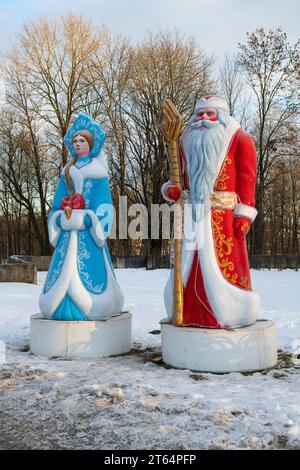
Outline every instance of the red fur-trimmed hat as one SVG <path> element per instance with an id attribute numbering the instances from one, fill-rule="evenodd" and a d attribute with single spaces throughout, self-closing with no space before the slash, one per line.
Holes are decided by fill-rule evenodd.
<path id="1" fill-rule="evenodd" d="M 221 97 L 217 95 L 209 95 L 201 98 L 196 104 L 195 108 L 195 112 L 202 108 L 214 108 L 221 109 L 225 111 L 229 112 L 229 108 L 227 102 Z"/>

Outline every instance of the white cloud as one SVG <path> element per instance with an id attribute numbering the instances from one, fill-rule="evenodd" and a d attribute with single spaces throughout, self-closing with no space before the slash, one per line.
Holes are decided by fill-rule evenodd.
<path id="1" fill-rule="evenodd" d="M 16 0 L 6 1 L 0 0 L 0 40 L 3 48 L 8 46 L 23 23 L 37 18 L 41 15 L 51 16 L 72 11 L 82 13 L 92 20 L 95 25 L 105 24 L 111 29 L 126 33 L 135 41 L 140 40 L 148 30 L 177 28 L 181 33 L 194 35 L 208 52 L 220 57 L 224 50 L 235 50 L 239 41 L 244 42 L 246 38 L 246 31 L 251 32 L 262 25 L 267 30 L 281 26 L 287 32 L 290 42 L 295 42 L 299 36 L 298 20 L 300 16 L 300 0 L 252 0 L 248 2 L 244 0 L 80 0 L 25 0 Z"/>

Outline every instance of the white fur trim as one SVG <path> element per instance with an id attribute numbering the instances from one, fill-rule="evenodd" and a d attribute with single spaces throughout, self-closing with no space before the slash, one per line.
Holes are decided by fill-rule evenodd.
<path id="1" fill-rule="evenodd" d="M 82 283 L 78 273 L 77 264 L 77 260 L 78 240 L 76 231 L 71 231 L 69 243 L 62 270 L 57 280 L 50 290 L 45 294 L 42 292 L 40 296 L 39 303 L 41 311 L 45 317 L 50 319 L 65 295 L 68 294 L 84 314 L 88 320 L 97 320 L 107 318 L 121 313 L 124 301 L 123 295 L 107 258 L 105 250 L 103 250 L 104 259 L 107 276 L 107 283 L 105 291 L 100 294 L 93 294 L 87 291 Z"/>
<path id="2" fill-rule="evenodd" d="M 218 96 L 210 96 L 209 98 L 203 97 L 196 103 L 195 110 L 195 114 L 199 109 L 204 108 L 215 108 L 224 110 L 228 112 L 229 112 L 229 108 L 227 103 L 222 97 Z"/>
<path id="3" fill-rule="evenodd" d="M 102 151 L 97 158 L 93 158 L 91 162 L 81 168 L 77 168 L 73 165 L 70 169 L 70 175 L 73 181 L 75 188 L 75 192 L 82 195 L 84 179 L 92 178 L 96 179 L 100 179 L 108 176 L 106 157 Z M 63 172 L 64 175 L 66 166 L 64 167 Z"/>
<path id="4" fill-rule="evenodd" d="M 92 222 L 92 226 L 90 228 L 90 233 L 98 247 L 102 247 L 104 245 L 106 238 L 103 229 L 102 225 L 98 218 L 93 211 L 89 209 L 85 210 L 79 210 L 77 209 L 72 211 L 70 219 L 67 219 L 66 214 L 63 212 L 61 219 L 61 227 L 63 230 L 70 231 L 74 230 L 76 231 L 85 229 L 85 222 L 84 220 L 86 215 L 90 216 Z"/>
<path id="5" fill-rule="evenodd" d="M 223 276 L 221 272 L 216 258 L 214 244 L 211 227 L 211 212 L 210 210 L 205 219 L 205 239 L 203 247 L 199 252 L 199 258 L 202 271 L 205 289 L 209 302 L 216 317 L 221 326 L 227 326 L 233 328 L 243 327 L 255 323 L 260 304 L 260 300 L 258 295 L 251 291 L 244 290 L 229 283 Z"/>
<path id="6" fill-rule="evenodd" d="M 57 244 L 61 232 L 61 228 L 57 226 L 57 218 L 64 213 L 63 212 L 62 210 L 57 210 L 59 211 L 55 211 L 48 221 L 48 228 L 49 240 L 52 246 L 55 248 Z"/>
<path id="7" fill-rule="evenodd" d="M 198 250 L 198 254 L 206 293 L 214 315 L 221 326 L 224 327 L 237 328 L 253 324 L 256 320 L 260 305 L 260 300 L 258 295 L 252 291 L 245 290 L 231 284 L 224 278 L 221 272 L 216 258 L 211 227 L 211 210 L 204 219 L 204 242 L 202 248 Z M 182 263 L 183 267 L 182 272 L 182 277 L 183 285 L 186 286 L 189 276 L 195 251 L 193 250 L 193 246 L 191 243 L 189 252 L 183 254 Z M 168 316 L 171 320 L 172 316 L 172 296 L 173 272 L 171 272 L 169 280 L 165 289 L 165 304 Z M 183 242 L 183 251 L 187 247 L 185 239 Z"/>
<path id="8" fill-rule="evenodd" d="M 75 231 L 70 233 L 70 237 L 67 252 L 65 257 L 63 266 L 60 274 L 58 278 L 54 284 L 48 292 L 44 294 L 43 289 L 39 299 L 39 303 L 41 312 L 45 317 L 50 319 L 65 295 L 69 286 L 73 270 L 78 268 L 76 267 L 77 260 L 77 235 Z"/>
<path id="9" fill-rule="evenodd" d="M 104 153 L 103 150 L 97 158 L 93 158 L 91 162 L 87 165 L 86 165 L 79 169 L 80 172 L 84 179 L 93 178 L 101 178 L 108 177 L 108 172 L 106 158 Z"/>
<path id="10" fill-rule="evenodd" d="M 248 205 L 238 203 L 238 204 L 235 205 L 234 210 L 234 216 L 237 217 L 244 217 L 249 219 L 253 222 L 258 212 L 256 208 Z"/>
<path id="11" fill-rule="evenodd" d="M 90 228 L 90 232 L 94 240 L 98 247 L 102 247 L 104 244 L 106 239 L 101 222 L 99 220 L 93 211 L 88 209 L 87 211 L 86 209 L 86 214 L 90 216 L 92 222 L 92 226 Z"/>
<path id="12" fill-rule="evenodd" d="M 161 191 L 162 195 L 167 202 L 169 202 L 174 203 L 175 201 L 167 196 L 166 191 L 167 187 L 171 186 L 169 181 L 165 183 L 164 183 L 161 188 Z"/>
<path id="13" fill-rule="evenodd" d="M 106 255 L 106 251 L 103 249 L 103 253 L 107 275 L 107 284 L 105 292 L 99 295 L 91 294 L 92 300 L 92 309 L 86 314 L 87 320 L 96 320 L 100 317 L 101 318 L 106 318 L 112 315 L 120 314 L 122 310 L 124 302 L 124 297 L 121 290 L 119 285 L 114 275 Z"/>

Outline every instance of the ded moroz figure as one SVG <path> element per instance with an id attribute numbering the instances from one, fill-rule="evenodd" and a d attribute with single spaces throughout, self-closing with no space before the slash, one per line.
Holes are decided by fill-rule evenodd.
<path id="1" fill-rule="evenodd" d="M 230 114 L 225 99 L 215 95 L 202 97 L 197 103 L 188 125 L 179 137 L 181 117 L 171 101 L 167 100 L 163 106 L 160 126 L 167 145 L 172 178 L 162 186 L 162 193 L 165 199 L 185 208 L 182 240 L 174 239 L 174 263 L 165 291 L 165 304 L 169 320 L 174 326 L 162 325 L 163 355 L 165 361 L 177 366 L 212 371 L 256 370 L 276 364 L 276 350 L 275 329 L 271 322 L 256 322 L 260 304 L 259 297 L 252 288 L 246 241 L 246 235 L 257 214 L 255 205 L 256 165 L 256 152 L 253 139 Z M 267 337 L 271 345 L 269 352 L 260 354 L 266 347 Z M 185 328 L 172 328 L 180 326 Z"/>
<path id="2" fill-rule="evenodd" d="M 101 320 L 121 313 L 123 304 L 123 296 L 115 276 L 107 244 L 107 238 L 110 232 L 114 215 L 105 157 L 102 148 L 106 135 L 105 131 L 87 115 L 81 114 L 76 119 L 73 124 L 68 130 L 64 140 L 73 158 L 64 168 L 56 189 L 51 210 L 48 217 L 48 225 L 50 242 L 55 249 L 45 283 L 39 300 L 41 312 L 45 318 L 55 320 Z"/>
<path id="3" fill-rule="evenodd" d="M 208 96 L 200 99 L 197 103 L 189 124 L 182 134 L 179 146 L 182 174 L 182 190 L 189 190 L 193 225 L 195 236 L 194 241 L 183 239 L 182 256 L 182 279 L 184 287 L 183 310 L 183 324 L 209 328 L 240 327 L 254 323 L 259 307 L 259 297 L 251 289 L 251 281 L 245 236 L 255 218 L 256 151 L 251 135 L 243 131 L 237 121 L 229 115 L 229 110 L 225 100 L 217 96 Z M 162 193 L 167 200 L 175 200 L 180 196 L 176 185 L 170 180 L 162 187 Z M 172 311 L 168 286 L 166 292 L 166 307 L 170 316 Z"/>

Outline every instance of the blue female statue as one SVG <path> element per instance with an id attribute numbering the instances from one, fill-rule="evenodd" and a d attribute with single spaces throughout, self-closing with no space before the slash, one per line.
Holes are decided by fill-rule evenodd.
<path id="1" fill-rule="evenodd" d="M 105 131 L 87 115 L 80 114 L 66 133 L 65 142 L 73 157 L 64 169 L 55 193 L 51 210 L 48 217 L 48 226 L 50 242 L 55 249 L 47 277 L 39 300 L 41 312 L 45 318 L 56 320 L 97 320 L 107 318 L 121 313 L 123 304 L 123 296 L 115 276 L 106 240 L 110 232 L 114 215 L 105 157 L 101 149 L 106 136 Z"/>

